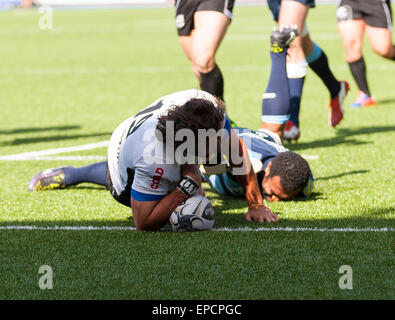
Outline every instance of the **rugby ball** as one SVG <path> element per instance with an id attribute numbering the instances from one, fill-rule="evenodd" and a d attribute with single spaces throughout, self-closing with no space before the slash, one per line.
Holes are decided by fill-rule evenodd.
<path id="1" fill-rule="evenodd" d="M 214 222 L 214 209 L 212 205 L 209 200 L 205 197 L 201 195 L 197 195 L 188 199 L 180 204 L 172 213 L 169 219 L 170 224 L 173 231 L 181 232 L 186 231 L 194 231 L 209 230 L 213 228 Z"/>

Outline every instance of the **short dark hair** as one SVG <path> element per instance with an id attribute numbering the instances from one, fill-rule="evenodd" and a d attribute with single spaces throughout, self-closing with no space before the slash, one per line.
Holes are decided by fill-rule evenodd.
<path id="1" fill-rule="evenodd" d="M 307 161 L 303 157 L 296 153 L 291 151 L 282 152 L 272 159 L 270 170 L 269 177 L 279 176 L 281 185 L 285 191 L 289 194 L 299 192 L 305 188 L 308 182 L 311 175 L 311 170 Z"/>
<path id="2" fill-rule="evenodd" d="M 181 129 L 190 129 L 194 134 L 197 144 L 198 142 L 198 129 L 214 129 L 217 131 L 221 129 L 224 121 L 224 114 L 221 103 L 223 102 L 217 99 L 218 107 L 215 106 L 213 102 L 204 99 L 192 98 L 184 104 L 180 106 L 176 106 L 168 111 L 168 113 L 160 117 L 156 129 L 161 132 L 163 139 L 166 137 L 166 121 L 174 121 L 174 129 L 175 133 Z M 183 143 L 183 141 L 175 141 L 175 147 Z"/>

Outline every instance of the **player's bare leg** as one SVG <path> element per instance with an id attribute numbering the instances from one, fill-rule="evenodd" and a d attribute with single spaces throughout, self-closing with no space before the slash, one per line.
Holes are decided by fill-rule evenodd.
<path id="1" fill-rule="evenodd" d="M 304 54 L 306 57 L 312 53 L 314 49 L 314 43 L 311 38 L 309 33 L 308 33 L 302 36 L 302 46 L 304 53 Z"/>
<path id="2" fill-rule="evenodd" d="M 291 1 L 285 0 L 281 2 L 281 7 L 278 22 L 279 27 L 287 27 L 296 26 L 299 32 L 303 29 L 308 10 L 309 7 L 296 1 Z M 302 41 L 301 36 L 297 36 L 289 45 L 287 58 L 288 78 L 303 80 L 305 74 L 297 74 L 300 72 L 291 72 L 290 70 L 300 69 L 300 66 L 305 63 L 305 57 L 302 46 Z M 268 129 L 278 134 L 282 139 L 284 130 L 284 123 L 273 123 L 262 120 L 261 127 L 262 128 Z M 301 94 L 301 90 L 302 84 L 300 88 L 299 97 Z M 306 67 L 307 69 L 307 62 Z"/>
<path id="3" fill-rule="evenodd" d="M 367 37 L 372 48 L 374 52 L 385 58 L 389 59 L 394 60 L 395 56 L 395 48 L 392 42 L 392 34 L 390 30 L 385 28 L 379 28 L 366 25 L 366 31 Z"/>
<path id="4" fill-rule="evenodd" d="M 182 49 L 184 53 L 190 62 L 191 62 L 193 71 L 195 75 L 198 79 L 200 82 L 200 74 L 196 73 L 192 63 L 193 56 L 193 52 L 192 41 L 193 35 L 195 31 L 195 28 L 189 35 L 185 36 L 178 36 L 178 39 Z"/>
<path id="5" fill-rule="evenodd" d="M 315 43 L 312 40 L 306 25 L 305 26 L 302 35 L 302 44 L 305 55 L 310 68 L 319 76 L 329 91 L 330 97 L 330 104 L 329 123 L 332 127 L 338 125 L 342 119 L 344 114 L 344 110 L 343 106 L 346 95 L 349 90 L 349 84 L 345 81 L 340 81 L 335 77 L 330 68 L 328 59 L 324 51 Z M 292 113 L 291 115 L 291 121 L 292 119 Z"/>
<path id="6" fill-rule="evenodd" d="M 278 23 L 280 27 L 283 26 L 292 26 L 296 25 L 300 33 L 302 31 L 307 15 L 309 7 L 299 2 L 290 0 L 282 0 Z M 302 36 L 297 36 L 290 45 L 288 52 L 287 62 L 297 63 L 305 60 L 305 57 L 302 45 Z"/>
<path id="7" fill-rule="evenodd" d="M 352 74 L 358 86 L 359 91 L 355 102 L 349 106 L 353 108 L 362 106 L 375 105 L 376 103 L 372 97 L 369 89 L 366 74 L 366 68 L 364 59 L 362 54 L 363 42 L 363 36 L 367 25 L 363 19 L 356 19 L 354 20 L 350 20 L 340 21 L 338 24 L 338 29 L 345 51 L 346 60 L 349 65 Z"/>
<path id="8" fill-rule="evenodd" d="M 345 51 L 346 61 L 349 63 L 359 60 L 362 56 L 363 37 L 366 25 L 364 20 L 359 19 L 357 20 L 350 20 L 342 21 L 338 23 L 338 29 Z"/>
<path id="9" fill-rule="evenodd" d="M 203 90 L 205 90 L 222 98 L 223 92 L 222 75 L 215 61 L 215 54 L 221 42 L 224 37 L 231 20 L 223 13 L 215 11 L 199 11 L 194 14 L 194 29 L 189 36 L 179 36 L 179 42 L 185 54 L 191 62 L 193 71 L 200 83 Z M 211 79 L 205 80 L 209 77 L 220 78 L 218 82 L 221 82 L 218 88 L 209 88 L 213 86 Z M 213 72 L 217 74 L 210 74 Z"/>

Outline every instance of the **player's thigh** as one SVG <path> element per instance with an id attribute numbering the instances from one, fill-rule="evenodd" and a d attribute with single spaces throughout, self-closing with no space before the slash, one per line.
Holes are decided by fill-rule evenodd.
<path id="1" fill-rule="evenodd" d="M 187 35 L 179 35 L 178 38 L 179 42 L 184 53 L 189 60 L 192 61 L 193 57 L 193 48 L 192 35 L 193 32 L 190 33 L 192 34 Z"/>
<path id="2" fill-rule="evenodd" d="M 365 11 L 366 32 L 371 46 L 374 51 L 380 55 L 386 57 L 392 56 L 392 18 L 391 5 L 389 0 L 383 1 L 366 0 L 363 6 Z"/>
<path id="3" fill-rule="evenodd" d="M 338 29 L 345 51 L 346 55 L 346 59 L 349 63 L 357 60 L 362 56 L 363 36 L 366 25 L 364 19 L 357 19 L 355 20 L 347 20 L 338 22 Z"/>
<path id="4" fill-rule="evenodd" d="M 202 66 L 206 65 L 209 61 L 214 59 L 215 54 L 223 38 L 230 23 L 230 18 L 223 13 L 216 11 L 196 11 L 194 18 L 194 23 L 195 27 L 192 39 L 193 45 L 193 62 Z"/>
<path id="5" fill-rule="evenodd" d="M 179 36 L 178 39 L 184 53 L 188 59 L 191 63 L 193 72 L 200 82 L 201 81 L 200 70 L 200 69 L 194 62 L 193 41 L 193 35 L 195 31 L 196 30 L 192 30 L 190 35 L 184 36 Z"/>
<path id="6" fill-rule="evenodd" d="M 385 57 L 390 56 L 392 52 L 392 31 L 386 28 L 378 28 L 367 25 L 366 28 L 366 33 L 370 44 L 373 50 L 378 54 Z"/>
<path id="7" fill-rule="evenodd" d="M 280 27 L 281 25 L 286 26 L 297 25 L 299 32 L 301 32 L 309 9 L 308 1 L 286 0 L 281 1 L 281 6 L 279 16 L 279 20 L 278 20 Z"/>
<path id="8" fill-rule="evenodd" d="M 282 0 L 281 5 L 278 23 L 281 26 L 291 26 L 296 25 L 300 33 L 303 29 L 306 17 L 308 12 L 309 6 L 301 1 L 291 0 Z M 289 55 L 287 59 L 288 62 L 298 62 L 304 60 L 305 58 L 304 52 L 302 46 L 302 40 L 300 35 L 290 44 Z"/>

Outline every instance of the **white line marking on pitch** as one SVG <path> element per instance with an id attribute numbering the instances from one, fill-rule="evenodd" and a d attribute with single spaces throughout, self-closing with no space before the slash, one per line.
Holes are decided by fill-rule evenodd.
<path id="1" fill-rule="evenodd" d="M 50 156 L 40 157 L 36 157 L 25 159 L 18 159 L 21 161 L 48 161 L 60 160 L 63 161 L 83 161 L 87 160 L 96 161 L 105 161 L 107 157 L 105 156 L 100 156 L 88 155 L 86 156 L 53 156 L 55 157 Z"/>
<path id="2" fill-rule="evenodd" d="M 217 232 L 260 232 L 264 231 L 271 232 L 341 232 L 348 233 L 379 232 L 383 233 L 390 232 L 395 232 L 395 228 L 389 227 L 383 227 L 379 228 L 375 227 L 359 228 L 355 227 L 333 228 L 320 228 L 298 227 L 272 227 L 270 228 L 266 227 L 252 228 L 248 227 L 232 228 L 223 227 L 221 228 L 213 228 L 212 231 Z M 0 230 L 32 230 L 55 231 L 136 231 L 136 228 L 133 227 L 117 226 L 49 226 L 45 227 L 32 225 L 10 225 L 6 226 L 0 226 Z"/>
<path id="3" fill-rule="evenodd" d="M 302 155 L 303 158 L 307 160 L 315 160 L 319 159 L 319 156 L 317 155 Z"/>
<path id="4" fill-rule="evenodd" d="M 50 149 L 38 151 L 26 152 L 18 154 L 10 155 L 0 156 L 0 160 L 6 160 L 4 161 L 15 160 L 34 160 L 39 157 L 69 152 L 73 152 L 78 151 L 95 149 L 96 148 L 107 147 L 109 142 L 108 140 L 97 143 L 93 143 L 82 145 L 69 147 Z"/>

